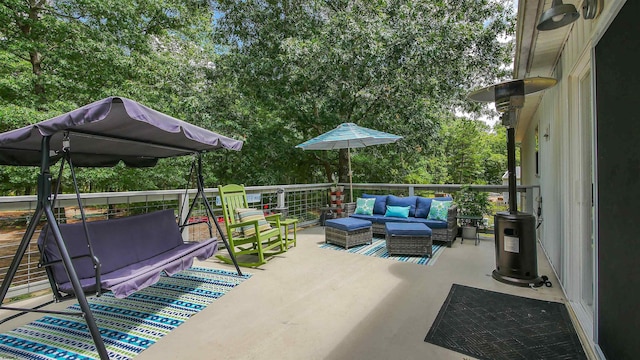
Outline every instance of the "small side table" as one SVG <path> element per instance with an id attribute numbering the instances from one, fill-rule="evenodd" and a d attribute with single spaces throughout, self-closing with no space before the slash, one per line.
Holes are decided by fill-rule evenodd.
<path id="1" fill-rule="evenodd" d="M 284 231 L 284 236 L 283 241 L 286 249 L 288 249 L 292 243 L 294 247 L 297 246 L 297 225 L 298 219 L 294 218 L 289 218 L 291 219 L 281 220 L 280 225 Z M 289 226 L 293 224 L 293 237 L 289 240 Z"/>
<path id="2" fill-rule="evenodd" d="M 334 219 L 335 217 L 335 207 L 321 207 L 320 210 L 320 226 L 326 226 L 326 220 Z"/>
<path id="3" fill-rule="evenodd" d="M 479 236 L 478 229 L 480 224 L 483 220 L 482 216 L 458 215 L 458 217 L 456 217 L 469 225 L 474 227 L 475 229 L 475 245 L 479 245 Z M 464 235 L 461 238 L 461 243 L 463 243 L 464 239 Z"/>

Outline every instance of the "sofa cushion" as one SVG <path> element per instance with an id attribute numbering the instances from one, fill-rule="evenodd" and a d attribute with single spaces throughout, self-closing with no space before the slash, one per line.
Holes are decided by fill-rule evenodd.
<path id="1" fill-rule="evenodd" d="M 430 236 L 432 235 L 432 230 L 427 226 L 421 223 L 408 223 L 390 222 L 385 223 L 385 230 L 388 235 L 405 236 L 415 236 L 419 237 Z"/>
<path id="2" fill-rule="evenodd" d="M 448 211 L 453 201 L 445 201 L 433 200 L 427 219 L 434 220 L 447 221 L 448 215 Z"/>
<path id="3" fill-rule="evenodd" d="M 367 215 L 355 214 L 353 214 L 349 217 L 359 219 L 371 221 L 373 223 L 385 223 L 385 219 L 389 219 L 389 218 L 379 214 Z M 391 218 L 394 219 L 400 219 L 398 218 Z"/>
<path id="4" fill-rule="evenodd" d="M 450 197 L 424 198 L 426 197 L 417 197 L 416 206 L 415 217 L 420 218 L 427 218 L 430 210 L 432 200 L 446 201 L 450 201 L 454 200 Z"/>
<path id="5" fill-rule="evenodd" d="M 343 218 L 327 220 L 325 224 L 329 227 L 349 232 L 354 230 L 365 229 L 371 227 L 371 221 L 350 217 L 346 218 Z"/>
<path id="6" fill-rule="evenodd" d="M 411 222 L 416 223 L 421 223 L 427 225 L 429 228 L 434 229 L 446 229 L 448 225 L 449 224 L 445 221 L 435 220 L 431 220 L 424 218 L 417 218 L 413 217 L 415 218 L 408 218 Z"/>
<path id="7" fill-rule="evenodd" d="M 386 205 L 391 206 L 408 206 L 410 207 L 408 216 L 411 217 L 415 216 L 417 196 L 400 197 L 393 195 L 389 195 L 387 199 Z"/>
<path id="8" fill-rule="evenodd" d="M 357 198 L 356 205 L 355 214 L 370 215 L 372 215 L 375 204 L 376 199 L 374 198 Z"/>
<path id="9" fill-rule="evenodd" d="M 386 209 L 387 195 L 380 195 L 362 194 L 362 198 L 374 198 L 376 199 L 374 207 L 373 214 L 385 215 Z"/>
<path id="10" fill-rule="evenodd" d="M 418 197 L 416 203 L 416 208 L 415 217 L 420 218 L 426 218 L 428 215 L 430 209 L 431 203 L 433 199 L 432 198 Z"/>
<path id="11" fill-rule="evenodd" d="M 426 225 L 432 229 L 446 229 L 448 225 L 446 221 L 430 220 L 423 218 L 407 217 L 409 218 L 387 217 L 383 215 L 379 215 L 375 214 L 370 216 L 366 215 L 360 215 L 354 214 L 349 217 L 354 218 L 371 221 L 372 223 L 383 224 L 390 222 L 415 223 L 421 223 Z"/>
<path id="12" fill-rule="evenodd" d="M 406 218 L 409 216 L 410 206 L 395 206 L 387 205 L 387 211 L 386 209 L 385 217 L 391 217 Z"/>

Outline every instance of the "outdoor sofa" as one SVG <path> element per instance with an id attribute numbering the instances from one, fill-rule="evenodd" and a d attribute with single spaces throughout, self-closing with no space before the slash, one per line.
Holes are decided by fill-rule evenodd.
<path id="1" fill-rule="evenodd" d="M 393 195 L 379 195 L 363 194 L 361 198 L 375 198 L 375 203 L 372 215 L 356 214 L 350 214 L 351 217 L 371 221 L 372 225 L 372 231 L 374 235 L 385 236 L 385 223 L 390 222 L 422 223 L 428 226 L 432 231 L 432 240 L 435 241 L 445 242 L 449 248 L 455 240 L 458 228 L 457 221 L 457 206 L 452 203 L 448 210 L 446 221 L 428 219 L 429 214 L 433 200 L 444 201 L 452 201 L 451 197 L 428 198 L 417 196 L 400 197 Z M 409 212 L 407 217 L 398 217 L 384 216 L 387 211 L 387 206 L 405 207 L 409 206 Z"/>

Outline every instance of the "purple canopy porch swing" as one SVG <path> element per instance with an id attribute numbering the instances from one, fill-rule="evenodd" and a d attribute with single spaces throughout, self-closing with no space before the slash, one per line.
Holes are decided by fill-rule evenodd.
<path id="1" fill-rule="evenodd" d="M 41 264 L 46 269 L 56 300 L 62 299 L 52 268 L 57 266 L 60 273 L 65 273 L 68 280 L 68 293 L 76 296 L 82 312 L 70 314 L 84 317 L 101 359 L 109 359 L 108 354 L 85 295 L 85 291 L 95 290 L 99 296 L 102 290 L 109 290 L 100 271 L 101 263 L 94 253 L 75 175 L 74 166 L 93 167 L 109 167 L 121 162 L 132 167 L 152 167 L 162 158 L 191 155 L 195 156 L 192 172 L 196 171 L 197 191 L 184 222 L 178 227 L 181 233 L 197 201 L 201 200 L 210 218 L 214 218 L 213 210 L 204 193 L 201 153 L 219 149 L 240 150 L 243 143 L 174 118 L 122 97 L 110 97 L 42 122 L 0 134 L 0 165 L 39 166 L 36 209 L 0 287 L 0 303 L 4 300 L 41 217 L 45 216 L 48 228 L 42 230 L 53 238 L 59 257 L 48 262 L 43 249 Z M 87 242 L 89 252 L 84 264 L 89 264 L 95 268 L 95 283 L 91 287 L 79 280 L 77 256 L 71 256 L 52 208 L 59 190 L 59 182 L 52 197 L 52 177 L 49 165 L 61 160 L 60 175 L 65 162 L 69 164 L 82 220 L 82 229 Z M 164 270 L 175 270 L 183 266 L 179 257 L 190 256 L 191 262 L 193 257 L 210 256 L 218 248 L 210 227 L 210 242 L 192 250 L 183 248 L 172 258 L 164 259 L 165 263 L 156 268 L 157 274 L 144 274 L 144 281 L 133 284 L 134 289 L 151 285 L 154 277 Z M 0 306 L 3 309 L 26 312 L 61 313 L 56 311 Z M 217 221 L 213 221 L 225 245 L 229 245 Z M 242 275 L 235 258 L 231 254 L 237 273 Z"/>

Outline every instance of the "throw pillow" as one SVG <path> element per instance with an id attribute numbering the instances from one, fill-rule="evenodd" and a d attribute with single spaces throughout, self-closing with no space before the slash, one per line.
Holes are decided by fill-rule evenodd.
<path id="1" fill-rule="evenodd" d="M 375 198 L 376 200 L 374 207 L 373 215 L 374 214 L 379 214 L 381 215 L 385 214 L 386 208 L 387 195 L 372 195 L 364 193 L 363 195 L 362 193 L 362 198 Z"/>
<path id="2" fill-rule="evenodd" d="M 407 218 L 409 215 L 410 206 L 387 206 L 387 210 L 385 214 L 385 217 L 390 217 Z"/>
<path id="3" fill-rule="evenodd" d="M 431 204 L 430 210 L 427 219 L 432 220 L 447 221 L 448 217 L 448 211 L 453 201 L 443 201 L 433 200 Z"/>
<path id="4" fill-rule="evenodd" d="M 400 197 L 393 195 L 388 195 L 386 204 L 390 206 L 400 206 L 404 207 L 406 206 L 410 206 L 409 215 L 411 217 L 415 216 L 417 196 Z"/>
<path id="5" fill-rule="evenodd" d="M 245 208 L 236 208 L 237 217 L 240 222 L 245 222 L 254 220 L 258 220 L 258 231 L 261 232 L 271 229 L 271 225 L 267 222 L 262 211 L 257 209 Z M 253 224 L 249 225 L 240 227 L 241 234 L 246 237 L 255 235 L 255 226 Z"/>
<path id="6" fill-rule="evenodd" d="M 357 198 L 356 205 L 355 214 L 370 215 L 372 215 L 376 199 L 374 198 Z"/>
<path id="7" fill-rule="evenodd" d="M 450 201 L 454 200 L 450 197 L 442 197 L 432 198 L 418 197 L 416 205 L 415 216 L 417 218 L 427 218 L 430 210 L 432 200 L 443 201 Z"/>

